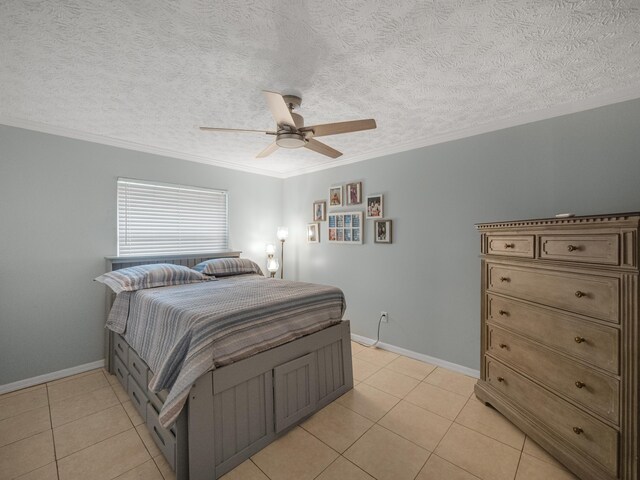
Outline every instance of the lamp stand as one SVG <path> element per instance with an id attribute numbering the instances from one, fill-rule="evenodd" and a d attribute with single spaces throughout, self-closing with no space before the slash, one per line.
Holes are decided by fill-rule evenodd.
<path id="1" fill-rule="evenodd" d="M 284 247 L 285 239 L 281 240 L 281 279 L 283 279 L 284 267 Z"/>

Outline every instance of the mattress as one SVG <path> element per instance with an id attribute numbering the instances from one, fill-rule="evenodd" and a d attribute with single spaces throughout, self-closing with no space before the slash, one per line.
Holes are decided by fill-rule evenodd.
<path id="1" fill-rule="evenodd" d="M 107 322 L 107 328 L 121 334 L 155 373 L 148 387 L 153 391 L 170 390 L 159 416 L 161 424 L 166 427 L 174 422 L 184 405 L 193 382 L 207 371 L 224 366 L 323 329 L 340 322 L 346 307 L 343 292 L 336 287 L 266 278 L 260 275 L 236 275 L 207 282 L 146 289 L 133 292 L 122 292 L 117 295 Z"/>

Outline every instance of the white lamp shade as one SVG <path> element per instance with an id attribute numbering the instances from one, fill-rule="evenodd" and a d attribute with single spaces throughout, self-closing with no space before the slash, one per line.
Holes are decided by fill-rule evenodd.
<path id="1" fill-rule="evenodd" d="M 277 236 L 278 240 L 282 241 L 287 239 L 288 237 L 288 229 L 287 227 L 280 226 L 277 230 Z"/>
<path id="2" fill-rule="evenodd" d="M 275 246 L 272 244 L 267 244 L 266 247 L 266 254 L 269 255 L 274 255 L 276 252 Z"/>
<path id="3" fill-rule="evenodd" d="M 270 258 L 267 263 L 267 270 L 271 273 L 276 273 L 279 268 L 279 264 L 277 259 L 275 258 Z"/>

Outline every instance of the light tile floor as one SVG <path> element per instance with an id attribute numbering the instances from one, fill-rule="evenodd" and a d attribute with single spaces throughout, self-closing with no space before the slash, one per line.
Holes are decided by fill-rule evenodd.
<path id="1" fill-rule="evenodd" d="M 561 465 L 496 411 L 477 400 L 473 394 L 475 379 L 386 351 L 368 348 L 352 342 L 355 388 L 224 476 L 224 480 L 388 480 L 576 480 Z M 176 478 L 149 435 L 123 389 L 114 377 L 100 369 L 0 396 L 0 479 L 59 480 L 166 480 Z"/>

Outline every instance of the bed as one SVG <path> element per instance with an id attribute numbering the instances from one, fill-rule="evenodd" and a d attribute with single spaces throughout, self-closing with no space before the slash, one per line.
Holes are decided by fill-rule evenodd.
<path id="1" fill-rule="evenodd" d="M 224 360 L 213 369 L 199 372 L 195 366 L 202 363 L 183 363 L 184 402 L 180 403 L 180 392 L 173 389 L 154 392 L 162 383 L 153 370 L 158 370 L 158 360 L 133 332 L 138 328 L 141 332 L 151 328 L 151 324 L 130 325 L 131 332 L 107 330 L 107 369 L 116 376 L 130 396 L 133 404 L 144 419 L 152 437 L 180 480 L 217 479 L 309 416 L 352 388 L 353 384 L 351 359 L 349 322 L 338 318 L 316 331 L 274 346 L 261 347 L 256 354 L 249 348 L 236 348 L 244 356 L 222 355 L 219 350 L 215 356 Z M 269 289 L 269 296 L 288 283 L 275 280 L 243 276 L 243 278 L 206 282 L 192 289 L 177 286 L 152 289 L 155 297 L 198 293 L 203 298 L 225 288 L 239 291 L 255 284 Z M 241 252 L 153 257 L 107 257 L 107 271 L 153 263 L 168 263 L 192 267 L 206 260 L 226 257 L 239 258 Z M 256 315 L 250 329 L 260 328 L 261 318 L 268 318 L 269 308 L 265 307 L 264 314 Z M 301 332 L 307 332 L 293 309 L 288 314 Z M 113 303 L 114 295 L 108 292 L 108 311 Z M 233 345 L 242 345 L 243 338 L 239 335 Z M 291 286 L 299 285 L 303 293 L 305 285 L 291 282 Z M 256 330 L 266 339 L 266 330 Z"/>

